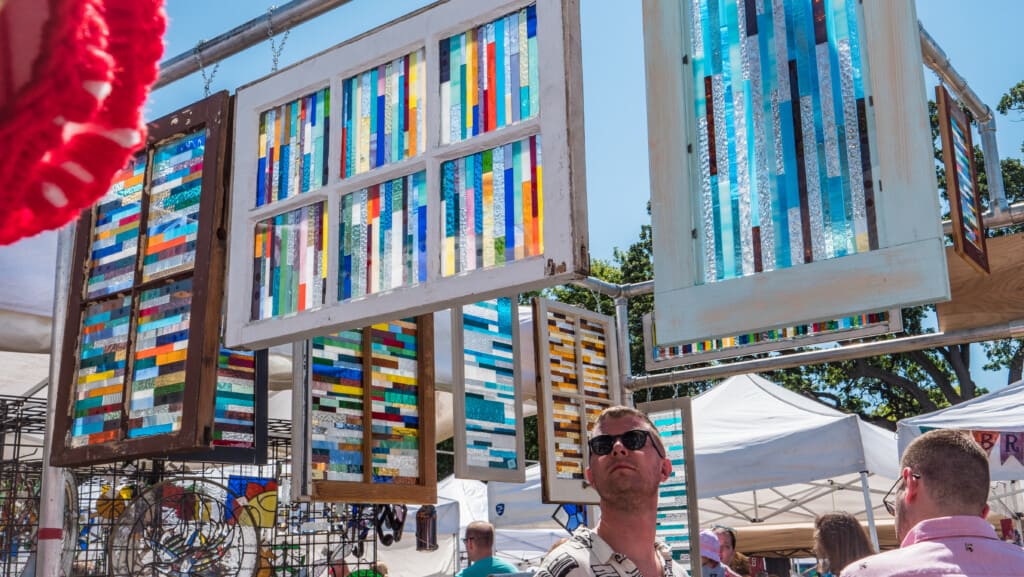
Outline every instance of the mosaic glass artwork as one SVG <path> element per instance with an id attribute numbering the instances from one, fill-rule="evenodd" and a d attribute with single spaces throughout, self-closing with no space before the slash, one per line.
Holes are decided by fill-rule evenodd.
<path id="1" fill-rule="evenodd" d="M 256 419 L 255 412 L 256 397 L 255 366 L 256 359 L 254 352 L 234 350 L 221 347 L 218 355 L 217 386 L 215 397 L 215 415 L 212 444 L 214 447 L 255 448 Z"/>
<path id="2" fill-rule="evenodd" d="M 439 48 L 441 139 L 443 144 L 461 141 L 536 116 L 539 111 L 539 84 L 536 5 L 531 5 L 518 11 L 454 36 L 440 40 Z"/>
<path id="3" fill-rule="evenodd" d="M 870 156 L 874 135 L 865 102 L 871 97 L 859 4 L 852 0 L 775 0 L 771 2 L 694 0 L 689 11 L 699 162 L 699 218 L 705 282 L 714 282 L 878 249 Z"/>
<path id="4" fill-rule="evenodd" d="M 139 155 L 132 160 L 127 167 L 118 172 L 108 193 L 97 205 L 89 257 L 90 261 L 89 275 L 86 288 L 86 297 L 92 299 L 130 289 L 134 283 L 144 182 L 147 165 L 146 155 Z"/>
<path id="5" fill-rule="evenodd" d="M 364 372 L 363 339 L 361 330 L 351 330 L 327 337 L 312 338 L 311 351 L 312 377 L 311 381 L 312 403 L 312 478 L 319 479 L 359 482 L 364 479 L 363 446 L 365 437 L 363 376 Z"/>
<path id="6" fill-rule="evenodd" d="M 328 177 L 327 158 L 329 136 L 330 88 L 323 89 L 261 113 L 259 120 L 257 189 L 255 206 L 259 207 L 318 189 L 325 185 Z"/>
<path id="7" fill-rule="evenodd" d="M 278 484 L 277 479 L 237 475 L 230 475 L 228 479 L 228 488 L 225 512 L 225 519 L 229 524 L 238 523 L 244 524 L 251 523 L 260 528 L 274 528 L 276 521 L 278 498 Z"/>
<path id="8" fill-rule="evenodd" d="M 150 181 L 146 247 L 143 253 L 143 281 L 189 269 L 194 265 L 199 224 L 199 212 L 203 180 L 203 159 L 205 152 L 206 131 L 198 131 L 159 147 L 154 151 L 152 176 Z"/>
<path id="9" fill-rule="evenodd" d="M 659 486 L 657 517 L 657 537 L 670 546 L 673 558 L 679 561 L 688 559 L 691 548 L 690 541 L 690 525 L 685 443 L 689 442 L 681 412 L 677 410 L 652 411 L 647 414 L 659 432 L 665 447 L 666 455 L 672 462 L 673 472 L 669 479 Z"/>
<path id="10" fill-rule="evenodd" d="M 181 427 L 192 302 L 192 279 L 188 278 L 160 287 L 142 291 L 139 298 L 139 313 L 136 330 L 135 348 L 128 417 L 128 437 L 132 438 L 176 432 Z"/>
<path id="11" fill-rule="evenodd" d="M 829 337 L 833 340 L 844 339 L 844 333 L 877 327 L 882 332 L 890 332 L 890 312 L 880 312 L 853 316 L 835 320 L 805 324 L 749 333 L 737 336 L 671 345 L 656 345 L 651 348 L 654 362 L 665 362 L 690 356 L 698 357 L 710 352 L 733 350 L 736 357 L 746 354 L 746 349 L 760 345 L 776 343 L 792 346 L 800 346 L 813 337 Z M 821 342 L 821 338 L 814 342 Z"/>
<path id="12" fill-rule="evenodd" d="M 79 447 L 121 439 L 122 398 L 127 366 L 128 345 L 132 304 L 132 297 L 117 297 L 110 300 L 94 303 L 86 307 L 82 316 L 80 356 L 78 366 L 76 383 L 73 389 L 73 408 L 70 447 Z"/>
<path id="13" fill-rule="evenodd" d="M 588 526 L 588 518 L 586 505 L 574 504 L 560 504 L 552 516 L 552 518 L 570 534 L 574 533 L 577 528 L 581 526 Z"/>
<path id="14" fill-rule="evenodd" d="M 251 318 L 255 320 L 287 315 L 320 307 L 324 303 L 326 287 L 327 254 L 324 250 L 327 238 L 325 203 L 321 202 L 284 213 L 257 223 L 255 227 L 254 275 Z"/>
<path id="15" fill-rule="evenodd" d="M 515 362 L 513 340 L 513 323 L 519 321 L 513 317 L 512 298 L 500 298 L 463 306 L 464 394 L 466 437 L 466 460 L 470 467 L 502 469 L 518 469 L 517 443 Z"/>
<path id="16" fill-rule="evenodd" d="M 372 436 L 371 443 L 373 482 L 415 485 L 419 479 L 420 422 L 418 390 L 417 327 L 414 318 L 373 325 L 370 329 L 371 353 L 371 384 Z"/>
<path id="17" fill-rule="evenodd" d="M 426 173 L 422 171 L 411 175 L 384 182 L 346 195 L 341 198 L 340 211 L 338 286 L 340 300 L 360 297 L 378 292 L 425 282 L 427 278 L 427 208 Z"/>
<path id="18" fill-rule="evenodd" d="M 974 188 L 974 183 L 971 173 L 971 151 L 968 150 L 965 132 L 970 130 L 970 126 L 964 126 L 954 120 L 951 124 L 953 137 L 957 180 L 959 188 L 957 195 L 962 216 L 966 240 L 982 251 L 981 242 L 984 232 L 981 228 L 979 215 L 975 207 L 976 192 Z"/>
<path id="19" fill-rule="evenodd" d="M 544 206 L 542 188 L 542 166 L 540 136 L 532 137 L 441 164 L 441 209 L 444 221 L 442 243 L 442 275 L 448 276 L 483 268 L 497 266 L 543 253 Z"/>
<path id="20" fill-rule="evenodd" d="M 425 109 L 426 97 L 425 50 L 421 49 L 365 71 L 342 81 L 341 147 L 342 173 L 343 178 L 366 172 L 375 168 L 413 157 L 425 150 Z"/>

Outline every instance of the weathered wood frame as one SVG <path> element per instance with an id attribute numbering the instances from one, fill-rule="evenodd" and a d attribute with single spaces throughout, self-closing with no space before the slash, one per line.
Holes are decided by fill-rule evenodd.
<path id="1" fill-rule="evenodd" d="M 654 358 L 654 348 L 663 345 L 656 343 L 654 313 L 646 313 L 642 318 L 645 370 L 651 371 L 708 362 L 714 360 L 731 359 L 752 354 L 792 349 L 817 344 L 843 341 L 887 334 L 902 332 L 903 328 L 901 308 L 888 309 L 889 320 L 885 323 L 862 328 L 848 329 L 806 336 L 800 336 L 790 339 L 733 347 L 726 349 L 693 353 L 685 356 L 658 360 Z"/>
<path id="2" fill-rule="evenodd" d="M 435 435 L 434 362 L 435 358 L 433 314 L 416 317 L 417 331 L 417 384 L 420 421 L 419 483 L 411 485 L 372 482 L 372 435 L 368 424 L 372 422 L 372 373 L 371 332 L 363 328 L 363 410 L 365 427 L 363 441 L 363 481 L 313 480 L 311 473 L 312 368 L 310 341 L 293 345 L 297 396 L 293 412 L 292 438 L 293 442 L 292 491 L 296 498 L 311 498 L 317 501 L 390 504 L 435 504 L 437 497 L 436 451 Z"/>
<path id="3" fill-rule="evenodd" d="M 153 152 L 162 144 L 198 130 L 207 130 L 195 259 L 193 268 L 142 282 L 142 258 L 136 258 L 135 280 L 131 292 L 133 298 L 122 401 L 123 407 L 121 430 L 125 432 L 134 364 L 134 344 L 138 313 L 138 297 L 141 291 L 188 278 L 193 280 L 192 303 L 181 429 L 176 433 L 149 436 L 71 448 L 70 441 L 81 340 L 81 323 L 84 310 L 92 303 L 123 297 L 124 293 L 86 299 L 86 286 L 95 209 L 84 211 L 78 222 L 62 356 L 66 360 L 61 367 L 50 463 L 55 466 L 73 466 L 166 455 L 208 449 L 214 420 L 217 360 L 219 352 L 224 268 L 224 227 L 225 157 L 229 124 L 229 98 L 227 92 L 220 92 L 150 123 L 146 148 L 143 153 L 148 156 L 139 226 L 138 249 L 140 255 L 146 245 Z"/>
<path id="4" fill-rule="evenodd" d="M 673 475 L 682 473 L 686 494 L 687 518 L 687 527 L 689 535 L 689 542 L 693 545 L 689 550 L 692 576 L 700 571 L 701 561 L 699 551 L 699 541 L 700 526 L 696 477 L 692 410 L 690 397 L 678 397 L 671 399 L 667 399 L 641 404 L 636 408 L 646 414 L 671 412 L 683 429 L 683 455 L 684 463 L 681 469 L 673 459 Z M 670 443 L 665 442 L 667 457 L 672 458 Z M 661 485 L 659 493 L 663 491 L 669 480 Z M 659 537 L 664 538 L 659 530 Z M 659 522 L 660 530 L 663 522 Z M 659 503 L 663 500 L 659 498 Z"/>
<path id="5" fill-rule="evenodd" d="M 690 43 L 685 3 L 672 0 L 644 0 L 644 25 L 649 127 L 650 158 L 655 278 L 655 306 L 659 334 L 664 342 L 687 342 L 812 321 L 947 300 L 949 293 L 923 77 L 916 10 L 912 2 L 863 0 L 864 32 L 870 63 L 870 81 L 874 94 L 867 107 L 878 131 L 872 157 L 879 250 L 701 285 L 698 239 L 691 237 L 691 229 L 700 227 L 700 213 L 691 189 L 698 184 L 699 174 L 692 77 L 689 68 Z"/>
<path id="6" fill-rule="evenodd" d="M 599 504 L 598 494 L 585 480 L 558 479 L 555 457 L 553 409 L 553 389 L 551 381 L 549 339 L 547 312 L 557 312 L 576 319 L 577 327 L 580 318 L 605 327 L 606 356 L 608 363 L 608 381 L 609 399 L 596 399 L 587 395 L 584 390 L 581 345 L 578 331 L 575 341 L 575 352 L 578 392 L 574 394 L 558 390 L 558 395 L 573 398 L 579 402 L 581 433 L 580 441 L 584 470 L 589 466 L 589 448 L 586 442 L 589 429 L 585 410 L 588 404 L 610 406 L 621 404 L 622 394 L 617 350 L 618 346 L 614 318 L 572 306 L 536 297 L 533 302 L 536 351 L 538 426 L 543 496 L 544 503 Z"/>
<path id="7" fill-rule="evenodd" d="M 943 160 L 946 174 L 947 192 L 953 229 L 952 235 L 955 252 L 980 273 L 989 275 L 990 269 L 983 217 L 976 171 L 974 164 L 974 153 L 971 124 L 955 100 L 942 85 L 937 85 L 935 90 L 938 111 Z M 954 122 L 961 127 L 966 144 L 970 177 L 969 185 L 973 194 L 972 206 L 978 220 L 980 249 L 967 239 L 968 226 L 963 215 L 961 192 L 961 180 L 958 173 L 953 130 Z"/>
<path id="8" fill-rule="evenodd" d="M 412 316 L 501 295 L 551 286 L 589 274 L 589 266 L 584 153 L 583 102 L 578 0 L 443 0 L 256 82 L 239 88 L 236 101 L 235 150 L 228 271 L 228 293 L 237 296 L 228 303 L 226 341 L 229 346 L 259 347 L 301 340 L 327 332 L 356 328 L 391 319 Z M 328 147 L 328 183 L 319 189 L 254 209 L 259 113 L 329 85 L 331 110 L 337 114 L 342 108 L 341 82 L 352 75 L 424 47 L 427 79 L 426 150 L 418 156 L 341 180 L 339 166 L 341 143 L 336 130 L 331 131 Z M 479 269 L 448 277 L 441 276 L 441 237 L 444 222 L 440 209 L 441 163 L 540 134 L 543 140 L 544 253 L 493 268 Z M 539 116 L 453 144 L 440 145 L 438 41 L 532 4 L 537 6 L 540 89 Z M 426 171 L 428 201 L 427 280 L 419 285 L 394 289 L 346 301 L 338 301 L 338 215 L 343 194 L 420 171 Z M 251 318 L 254 226 L 265 219 L 323 201 L 328 215 L 326 301 L 321 308 L 256 321 Z"/>
<path id="9" fill-rule="evenodd" d="M 461 306 L 452 309 L 452 355 L 454 450 L 455 475 L 460 478 L 470 478 L 486 481 L 525 482 L 525 443 L 523 407 L 522 372 L 518 366 L 521 358 L 520 333 L 518 314 L 519 309 L 517 296 L 511 296 L 513 365 L 515 397 L 514 398 L 517 465 L 515 469 L 500 469 L 470 466 L 468 462 L 467 431 L 465 397 L 465 332 L 463 320 L 463 310 Z"/>

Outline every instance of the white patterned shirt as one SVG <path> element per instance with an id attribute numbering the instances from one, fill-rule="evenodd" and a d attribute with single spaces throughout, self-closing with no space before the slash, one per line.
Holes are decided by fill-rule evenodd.
<path id="1" fill-rule="evenodd" d="M 614 551 L 596 532 L 582 525 L 573 534 L 571 538 L 547 555 L 535 577 L 660 577 L 658 576 L 642 576 L 634 562 L 625 555 Z M 667 545 L 658 542 L 653 545 L 664 558 L 664 569 L 662 577 L 688 577 L 681 565 L 672 560 Z"/>

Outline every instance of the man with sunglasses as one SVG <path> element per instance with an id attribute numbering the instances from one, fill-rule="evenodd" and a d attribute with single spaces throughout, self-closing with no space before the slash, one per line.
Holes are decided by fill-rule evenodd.
<path id="1" fill-rule="evenodd" d="M 840 572 L 844 577 L 897 577 L 902 576 L 927 577 L 1007 577 L 1024 575 L 1024 548 L 998 540 L 993 527 L 985 520 L 988 514 L 989 466 L 987 454 L 969 435 L 953 430 L 933 430 L 919 437 L 908 446 L 902 458 L 900 477 L 882 501 L 886 509 L 895 516 L 897 533 L 902 548 L 871 556 L 852 563 Z"/>
<path id="2" fill-rule="evenodd" d="M 559 546 L 545 558 L 537 577 L 687 577 L 683 568 L 672 560 L 667 545 L 656 542 L 658 487 L 672 474 L 672 466 L 656 428 L 644 413 L 630 407 L 619 406 L 606 409 L 600 414 L 592 428 L 588 445 L 590 451 L 589 464 L 585 472 L 587 480 L 600 496 L 601 518 L 595 529 L 580 527 L 574 533 L 571 539 Z"/>

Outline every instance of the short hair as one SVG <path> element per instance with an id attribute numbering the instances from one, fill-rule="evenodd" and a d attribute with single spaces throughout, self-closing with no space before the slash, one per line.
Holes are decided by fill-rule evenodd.
<path id="1" fill-rule="evenodd" d="M 724 533 L 729 535 L 730 539 L 730 544 L 731 548 L 735 551 L 736 547 L 736 536 L 735 532 L 732 528 L 719 525 L 715 525 L 712 529 L 715 534 L 719 534 Z"/>
<path id="2" fill-rule="evenodd" d="M 828 559 L 832 573 L 838 576 L 843 568 L 856 561 L 875 553 L 867 534 L 858 520 L 848 512 L 833 512 L 824 514 L 816 518 L 814 536 L 816 557 Z"/>
<path id="3" fill-rule="evenodd" d="M 969 436 L 963 432 L 950 429 L 938 429 L 926 433 L 914 440 L 906 449 L 901 460 L 901 467 L 908 467 L 923 478 L 931 498 L 951 514 L 978 514 L 987 505 L 990 480 L 988 456 L 982 448 Z"/>
<path id="4" fill-rule="evenodd" d="M 645 422 L 649 427 L 652 437 L 663 455 L 667 454 L 658 429 L 646 414 L 635 408 L 622 405 L 606 407 L 598 416 L 595 420 L 590 430 L 590 435 L 593 436 L 593 432 L 596 428 L 600 427 L 603 422 L 609 419 L 616 419 L 628 417 L 635 417 Z"/>
<path id="5" fill-rule="evenodd" d="M 466 529 L 466 538 L 471 539 L 480 546 L 489 548 L 493 547 L 494 539 L 494 528 L 491 523 L 484 521 L 474 521 L 469 524 Z"/>

